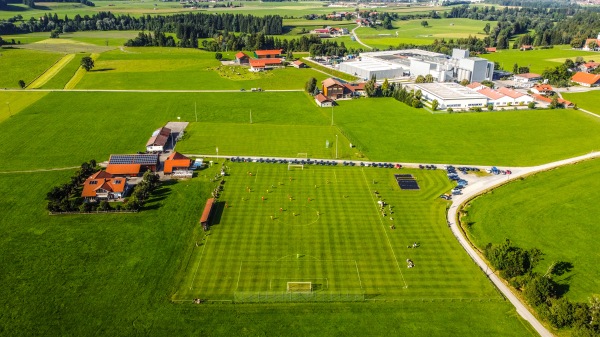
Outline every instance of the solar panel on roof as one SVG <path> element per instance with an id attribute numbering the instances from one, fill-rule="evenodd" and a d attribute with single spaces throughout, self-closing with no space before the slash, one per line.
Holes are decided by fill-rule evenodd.
<path id="1" fill-rule="evenodd" d="M 158 155 L 154 154 L 133 154 L 129 155 L 111 155 L 109 160 L 109 164 L 132 164 L 151 165 L 155 165 L 158 161 Z"/>

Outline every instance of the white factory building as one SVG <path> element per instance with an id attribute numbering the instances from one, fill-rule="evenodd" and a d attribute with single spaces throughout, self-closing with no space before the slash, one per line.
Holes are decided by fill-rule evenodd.
<path id="1" fill-rule="evenodd" d="M 452 57 L 443 54 L 416 49 L 372 52 L 362 53 L 356 58 L 342 62 L 338 65 L 338 69 L 343 72 L 366 79 L 376 76 L 378 80 L 400 78 L 409 76 L 414 79 L 420 75 L 424 76 L 431 75 L 438 82 L 447 82 L 467 80 L 471 82 L 488 80 L 492 80 L 494 63 L 482 58 L 470 57 L 468 50 L 454 49 Z"/>
<path id="2" fill-rule="evenodd" d="M 414 90 L 421 90 L 423 99 L 429 102 L 436 100 L 439 102 L 438 109 L 444 109 L 451 108 L 455 110 L 465 110 L 478 107 L 482 108 L 487 106 L 488 98 L 484 95 L 456 83 L 423 83 L 414 85 Z"/>

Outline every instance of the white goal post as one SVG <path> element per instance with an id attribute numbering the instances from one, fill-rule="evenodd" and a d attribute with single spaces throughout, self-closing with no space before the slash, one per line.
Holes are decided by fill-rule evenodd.
<path id="1" fill-rule="evenodd" d="M 304 293 L 308 293 L 312 292 L 312 282 L 287 282 L 287 292 Z"/>
<path id="2" fill-rule="evenodd" d="M 288 171 L 294 169 L 294 168 L 298 168 L 302 170 L 303 170 L 304 166 L 303 164 L 288 164 Z"/>

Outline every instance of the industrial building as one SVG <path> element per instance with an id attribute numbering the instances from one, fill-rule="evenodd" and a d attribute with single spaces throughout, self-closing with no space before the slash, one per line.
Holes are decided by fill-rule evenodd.
<path id="1" fill-rule="evenodd" d="M 414 89 L 422 91 L 422 98 L 430 102 L 436 99 L 439 103 L 438 108 L 443 109 L 451 108 L 455 110 L 462 109 L 466 110 L 471 108 L 486 107 L 489 98 L 482 94 L 460 85 L 456 83 L 425 83 L 421 84 L 415 84 Z"/>
<path id="2" fill-rule="evenodd" d="M 415 49 L 372 52 L 362 53 L 356 58 L 345 61 L 338 65 L 338 69 L 343 72 L 366 79 L 371 79 L 374 75 L 378 79 L 394 79 L 404 77 L 414 77 L 431 75 L 438 82 L 447 82 L 467 80 L 470 82 L 492 80 L 494 68 L 494 63 L 482 58 L 470 57 L 468 50 L 454 49 L 451 57 L 444 54 Z"/>

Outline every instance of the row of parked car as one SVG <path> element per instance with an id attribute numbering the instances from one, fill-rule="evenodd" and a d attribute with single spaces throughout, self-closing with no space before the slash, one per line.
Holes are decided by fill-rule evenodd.
<path id="1" fill-rule="evenodd" d="M 308 159 L 291 159 L 293 160 L 284 159 L 256 158 L 232 157 L 228 159 L 232 162 L 249 162 L 268 163 L 272 163 L 304 165 L 315 165 L 330 166 L 334 166 L 339 165 L 337 161 L 314 160 Z M 378 163 L 360 162 L 358 165 L 364 167 L 392 168 L 400 169 L 402 166 L 401 164 L 385 163 Z M 347 161 L 343 161 L 342 164 L 344 166 L 356 166 L 357 164 L 355 162 Z"/>
<path id="2" fill-rule="evenodd" d="M 458 195 L 462 194 L 462 189 L 466 187 L 468 185 L 468 181 L 459 177 L 458 172 L 457 174 L 457 168 L 456 168 L 452 166 L 447 166 L 446 171 L 447 171 L 447 175 L 450 180 L 458 182 L 457 183 L 457 185 L 451 192 L 452 195 Z M 475 170 L 479 170 L 476 168 L 471 168 L 459 167 L 458 170 L 462 172 L 462 173 L 466 173 L 468 171 Z M 450 200 L 450 199 L 445 198 L 445 199 Z"/>

